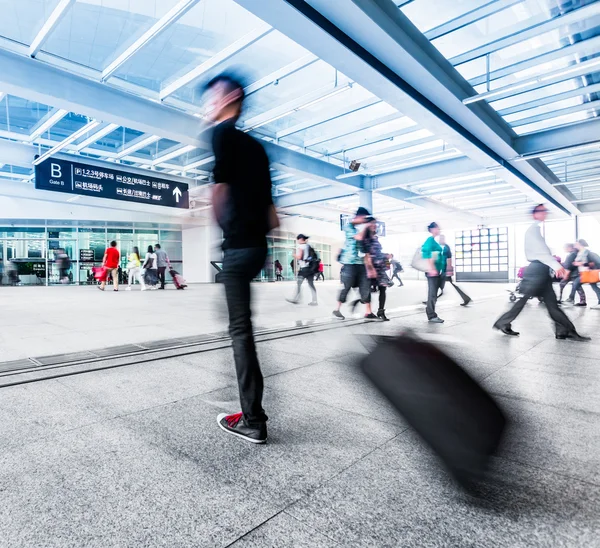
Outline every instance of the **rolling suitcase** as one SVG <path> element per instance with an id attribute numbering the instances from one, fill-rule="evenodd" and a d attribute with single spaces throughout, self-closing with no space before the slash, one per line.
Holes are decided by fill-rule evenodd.
<path id="1" fill-rule="evenodd" d="M 506 418 L 496 402 L 451 358 L 433 345 L 420 340 L 409 334 L 403 334 L 396 337 L 381 338 L 371 353 L 362 360 L 361 365 L 364 372 L 369 379 L 433 450 L 443 462 L 455 479 L 464 487 L 469 488 L 472 480 L 484 477 L 490 458 L 498 448 L 506 423 Z"/>

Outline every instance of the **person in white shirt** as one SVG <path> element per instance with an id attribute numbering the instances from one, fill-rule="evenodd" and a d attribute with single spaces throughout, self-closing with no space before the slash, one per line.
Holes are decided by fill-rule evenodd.
<path id="1" fill-rule="evenodd" d="M 157 257 L 151 244 L 148 248 L 145 258 L 143 267 L 144 271 L 144 278 L 149 288 L 153 290 L 157 288 L 158 276 Z"/>
<path id="2" fill-rule="evenodd" d="M 512 330 L 511 322 L 515 320 L 531 297 L 534 296 L 543 298 L 549 314 L 555 325 L 556 339 L 569 339 L 579 341 L 587 341 L 592 339 L 578 334 L 573 324 L 558 305 L 556 295 L 553 288 L 550 270 L 553 270 L 557 277 L 564 278 L 569 275 L 563 266 L 556 261 L 541 234 L 540 225 L 546 219 L 548 212 L 544 204 L 539 204 L 533 209 L 532 214 L 535 222 L 531 225 L 525 234 L 525 255 L 530 264 L 526 269 L 521 285 L 523 297 L 516 302 L 509 311 L 504 314 L 495 322 L 494 327 L 506 335 L 519 336 L 518 332 Z"/>
<path id="3" fill-rule="evenodd" d="M 318 304 L 317 299 L 317 293 L 314 284 L 314 278 L 317 271 L 318 263 L 318 259 L 308 242 L 309 237 L 302 234 L 298 234 L 297 239 L 298 245 L 295 258 L 298 262 L 297 288 L 295 297 L 287 300 L 294 304 L 298 304 L 301 296 L 301 288 L 304 280 L 306 280 L 312 292 L 312 300 L 308 305 L 315 306 Z"/>

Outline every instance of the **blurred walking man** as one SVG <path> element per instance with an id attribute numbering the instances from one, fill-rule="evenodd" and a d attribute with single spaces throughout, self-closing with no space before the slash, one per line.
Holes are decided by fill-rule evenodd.
<path id="1" fill-rule="evenodd" d="M 397 260 L 395 260 L 393 254 L 390 254 L 390 262 L 393 270 L 391 279 L 392 283 L 394 279 L 397 279 L 399 283 L 399 287 L 400 287 L 404 285 L 399 275 L 403 270 L 401 263 Z"/>
<path id="2" fill-rule="evenodd" d="M 445 323 L 437 314 L 435 310 L 438 295 L 438 291 L 441 287 L 442 280 L 446 274 L 446 258 L 444 257 L 442 248 L 435 239 L 440 233 L 440 229 L 437 223 L 433 222 L 427 227 L 431 236 L 426 240 L 421 249 L 423 259 L 426 259 L 429 263 L 429 270 L 426 274 L 428 283 L 428 298 L 426 302 L 426 312 L 429 322 L 434 323 Z"/>
<path id="3" fill-rule="evenodd" d="M 546 220 L 548 212 L 544 204 L 539 204 L 532 211 L 534 221 L 525 234 L 525 255 L 530 264 L 526 269 L 521 285 L 523 297 L 515 302 L 511 309 L 499 318 L 493 326 L 508 336 L 519 336 L 518 332 L 512 330 L 511 324 L 517 317 L 532 296 L 542 297 L 551 318 L 555 324 L 556 339 L 570 339 L 578 341 L 587 341 L 592 339 L 578 334 L 575 327 L 558 305 L 556 295 L 552 286 L 552 278 L 550 274 L 550 269 L 554 270 L 556 276 L 565 279 L 570 275 L 561 264 L 556 261 L 541 234 L 540 223 Z"/>
<path id="4" fill-rule="evenodd" d="M 210 95 L 211 117 L 216 124 L 212 140 L 215 158 L 214 173 L 213 210 L 224 236 L 223 247 L 224 252 L 222 278 L 224 284 L 229 315 L 229 332 L 231 336 L 242 411 L 231 415 L 221 414 L 217 417 L 218 424 L 224 431 L 254 443 L 265 443 L 267 439 L 267 416 L 262 406 L 263 388 L 263 378 L 256 352 L 251 320 L 251 281 L 262 269 L 267 256 L 267 233 L 279 225 L 273 202 L 268 158 L 261 144 L 248 134 L 236 129 L 235 124 L 241 114 L 244 97 L 244 87 L 235 77 L 221 74 L 209 82 L 206 88 Z"/>
<path id="5" fill-rule="evenodd" d="M 117 247 L 117 241 L 111 241 L 109 246 L 106 250 L 103 259 L 103 265 L 107 271 L 106 277 L 112 276 L 114 291 L 118 291 L 119 283 L 118 270 L 120 259 L 120 253 Z M 99 289 L 103 291 L 105 290 L 106 283 L 106 279 L 100 283 Z"/>
<path id="6" fill-rule="evenodd" d="M 165 290 L 165 280 L 167 267 L 169 263 L 169 259 L 167 253 L 163 250 L 161 248 L 160 244 L 155 244 L 154 250 L 157 259 L 158 275 L 159 280 L 161 285 L 159 289 Z"/>
<path id="7" fill-rule="evenodd" d="M 295 258 L 298 262 L 299 269 L 297 279 L 297 286 L 296 295 L 291 299 L 286 299 L 293 304 L 298 304 L 300 300 L 302 284 L 306 280 L 310 288 L 312 295 L 312 301 L 308 303 L 311 306 L 318 306 L 317 293 L 314 283 L 315 274 L 318 270 L 318 258 L 313 248 L 308 243 L 308 237 L 303 234 L 298 234 L 297 239 L 298 245 Z"/>

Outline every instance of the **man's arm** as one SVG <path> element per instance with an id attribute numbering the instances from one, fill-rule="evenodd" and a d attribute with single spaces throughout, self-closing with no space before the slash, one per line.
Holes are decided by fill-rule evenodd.
<path id="1" fill-rule="evenodd" d="M 530 251 L 528 259 L 531 261 L 536 260 L 546 265 L 557 273 L 562 272 L 561 277 L 566 272 L 562 265 L 553 257 L 542 235 L 539 227 L 535 227 L 533 231 L 529 232 L 528 237 L 531 238 L 528 246 Z"/>
<path id="2" fill-rule="evenodd" d="M 103 257 L 102 264 L 102 266 L 105 266 L 106 264 L 107 257 L 107 253 L 105 250 L 105 253 Z"/>
<path id="3" fill-rule="evenodd" d="M 213 213 L 216 221 L 220 224 L 222 223 L 226 203 L 229 192 L 229 186 L 225 183 L 219 183 L 214 185 L 212 193 L 212 199 Z"/>

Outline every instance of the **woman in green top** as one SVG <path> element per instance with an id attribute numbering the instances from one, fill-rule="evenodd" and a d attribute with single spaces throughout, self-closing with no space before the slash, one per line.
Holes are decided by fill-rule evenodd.
<path id="1" fill-rule="evenodd" d="M 440 227 L 433 221 L 428 227 L 430 236 L 425 242 L 422 247 L 422 258 L 429 260 L 429 270 L 426 274 L 428 283 L 428 297 L 426 305 L 426 311 L 428 319 L 431 323 L 443 323 L 442 319 L 438 317 L 435 308 L 442 278 L 445 276 L 446 262 L 442 248 L 435 239 L 440 233 Z"/>

